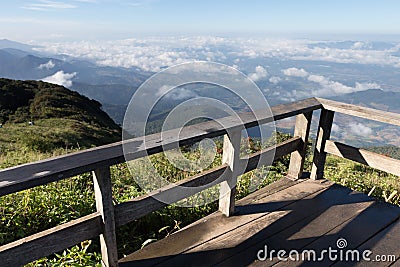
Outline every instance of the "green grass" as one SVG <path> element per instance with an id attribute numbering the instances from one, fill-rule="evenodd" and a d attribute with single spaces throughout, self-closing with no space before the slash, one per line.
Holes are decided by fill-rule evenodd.
<path id="1" fill-rule="evenodd" d="M 0 161 L 1 167 L 11 166 L 39 159 L 41 157 L 45 157 L 62 154 L 72 150 L 76 150 L 82 148 L 87 148 L 98 145 L 114 142 L 118 140 L 119 133 L 116 129 L 102 128 L 97 125 L 69 119 L 50 118 L 52 119 L 42 119 L 35 121 L 35 125 L 30 126 L 26 123 L 6 123 L 0 130 Z"/>
<path id="2" fill-rule="evenodd" d="M 93 187 L 91 174 L 87 173 L 68 179 L 5 196 L 0 198 L 0 243 L 4 244 L 15 240 L 83 216 L 95 211 Z M 203 206 L 185 208 L 173 205 L 168 206 L 120 228 L 117 231 L 119 258 L 138 249 L 144 245 L 167 236 L 185 226 L 217 210 L 217 203 L 213 202 Z M 398 177 L 391 175 L 345 160 L 332 156 L 327 157 L 325 176 L 335 182 L 361 192 L 368 193 L 379 199 L 384 200 L 391 196 L 388 202 L 400 205 L 400 183 Z M 38 260 L 28 266 L 99 266 L 100 258 L 98 240 L 93 240 L 78 245 L 49 257 Z M 251 181 L 263 180 L 259 188 L 278 180 L 285 175 L 289 161 L 289 156 L 285 156 L 268 169 L 264 168 L 258 169 L 241 176 L 238 182 L 236 199 L 240 199 L 251 193 L 250 187 Z M 111 167 L 111 171 L 113 186 L 113 195 L 115 203 L 119 203 L 146 193 L 136 184 L 130 172 L 127 164 L 120 164 Z M 0 158 L 0 166 L 6 167 L 55 155 L 66 153 L 66 147 L 58 147 L 52 152 L 39 152 L 15 139 L 6 150 L 6 154 Z M 150 160 L 161 175 L 169 181 L 173 182 L 196 174 L 196 172 L 185 172 L 171 165 L 163 154 L 157 154 L 150 157 Z M 147 165 L 140 160 L 135 160 L 130 166 L 136 176 L 148 178 L 150 172 Z M 23 125 L 16 125 L 9 128 L 9 136 L 22 136 L 32 129 Z M 217 138 L 217 155 L 210 167 L 221 165 L 222 142 Z M 260 149 L 261 145 L 251 140 L 250 145 L 242 149 L 243 154 L 251 153 Z M 186 148 L 182 148 L 185 157 L 192 159 L 199 159 L 199 151 Z M 218 185 L 197 196 L 194 196 L 188 200 L 218 194 Z M 310 170 L 311 162 L 310 156 L 306 163 L 306 169 Z M 288 136 L 279 136 L 278 142 L 288 138 Z M 36 124 L 44 129 L 47 122 Z M 3 137 L 2 144 L 7 144 L 7 137 Z M 67 151 L 78 148 L 70 146 Z M 46 130 L 41 131 L 46 134 Z"/>
<path id="3" fill-rule="evenodd" d="M 362 192 L 378 199 L 400 206 L 400 177 L 393 175 L 371 168 L 367 166 L 333 156 L 328 156 L 325 169 L 325 177 L 337 183 L 350 188 L 356 191 Z"/>

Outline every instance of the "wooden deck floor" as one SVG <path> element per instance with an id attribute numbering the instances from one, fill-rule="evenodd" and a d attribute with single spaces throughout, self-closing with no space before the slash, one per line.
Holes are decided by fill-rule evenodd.
<path id="1" fill-rule="evenodd" d="M 120 260 L 120 266 L 217 266 L 285 266 L 312 265 L 331 266 L 400 266 L 400 207 L 377 201 L 365 195 L 325 180 L 319 181 L 304 180 L 292 181 L 285 178 L 260 190 L 237 202 L 237 215 L 228 218 L 219 213 L 215 213 L 182 229 L 171 236 L 150 245 Z M 351 261 L 351 255 L 341 261 L 332 259 L 325 253 L 322 260 L 321 251 L 330 247 L 338 252 L 331 255 L 340 257 L 337 240 L 341 238 L 345 239 L 348 245 L 340 251 L 358 250 L 362 259 L 362 252 L 368 249 L 372 251 L 369 259 L 374 260 L 377 255 L 395 255 L 396 261 L 385 262 Z M 298 261 L 290 260 L 278 260 L 276 252 L 271 260 L 268 256 L 265 261 L 257 260 L 257 253 L 261 250 L 260 256 L 264 257 L 265 245 L 268 253 L 272 250 L 286 250 L 286 258 L 291 250 L 296 250 L 300 253 L 305 250 L 314 250 L 321 261 L 301 261 L 301 253 Z"/>

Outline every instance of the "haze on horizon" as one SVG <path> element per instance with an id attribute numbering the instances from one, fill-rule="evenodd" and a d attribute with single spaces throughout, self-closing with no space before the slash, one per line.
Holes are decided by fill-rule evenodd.
<path id="1" fill-rule="evenodd" d="M 356 36 L 360 37 L 377 36 L 400 39 L 396 35 L 400 34 L 400 17 L 397 13 L 400 9 L 400 2 L 395 0 L 346 0 L 329 1 L 311 0 L 302 1 L 294 0 L 271 1 L 255 0 L 246 1 L 230 0 L 211 1 L 213 0 L 195 1 L 171 0 L 167 1 L 155 0 L 18 0 L 3 2 L 0 12 L 0 39 L 4 38 L 24 42 L 44 41 L 87 40 L 108 40 L 129 38 L 150 35 L 178 35 L 187 34 L 192 35 L 263 36 L 288 36 L 305 38 L 318 37 L 327 39 L 342 38 L 341 36 Z"/>

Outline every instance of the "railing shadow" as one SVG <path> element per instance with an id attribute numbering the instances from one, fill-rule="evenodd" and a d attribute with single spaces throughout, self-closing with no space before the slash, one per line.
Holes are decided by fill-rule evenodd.
<path id="1" fill-rule="evenodd" d="M 295 201 L 284 201 L 254 204 L 237 207 L 238 213 L 233 217 L 252 214 L 281 211 L 289 211 L 285 215 L 239 243 L 229 246 L 233 239 L 227 235 L 225 247 L 197 252 L 188 252 L 184 254 L 174 255 L 121 263 L 120 266 L 151 266 L 155 265 L 170 266 L 208 266 L 212 265 L 231 266 L 244 266 L 254 263 L 257 259 L 257 252 L 266 245 L 272 249 L 278 250 L 283 249 L 287 251 L 294 249 L 301 251 L 305 248 L 310 247 L 315 248 L 317 252 L 329 247 L 336 248 L 336 240 L 341 237 L 347 238 L 349 249 L 358 247 L 395 220 L 400 217 L 400 208 L 386 203 L 373 202 L 372 198 L 360 193 L 356 193 L 347 188 L 337 185 L 333 185 L 329 189 L 317 194 L 311 198 L 306 198 Z M 326 232 L 316 229 L 316 235 L 300 238 L 291 238 L 316 220 L 323 222 L 324 213 L 336 206 L 340 206 L 345 209 L 352 205 L 364 204 L 364 209 L 355 216 L 347 214 L 348 218 L 342 214 L 338 214 L 338 228 L 335 233 L 333 228 L 325 228 Z M 276 256 L 272 259 L 262 263 L 268 266 L 278 262 Z M 302 264 L 311 264 L 314 262 L 303 262 Z M 330 219 L 334 219 L 330 213 Z"/>

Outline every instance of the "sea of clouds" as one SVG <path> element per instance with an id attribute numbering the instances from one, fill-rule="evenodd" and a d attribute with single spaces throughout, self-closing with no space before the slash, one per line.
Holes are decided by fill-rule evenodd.
<path id="1" fill-rule="evenodd" d="M 202 60 L 224 62 L 228 59 L 240 61 L 242 57 L 249 58 L 271 57 L 275 58 L 295 60 L 322 61 L 340 63 L 373 64 L 387 65 L 400 68 L 400 43 L 394 43 L 390 46 L 382 48 L 373 48 L 370 43 L 357 41 L 350 44 L 346 48 L 326 45 L 327 41 L 314 41 L 306 40 L 247 38 L 229 38 L 206 36 L 198 36 L 196 37 L 153 37 L 106 41 L 85 41 L 36 43 L 40 46 L 37 50 L 54 54 L 63 54 L 73 57 L 86 59 L 94 61 L 101 65 L 121 67 L 138 67 L 144 70 L 156 72 L 165 67 L 193 60 Z"/>

